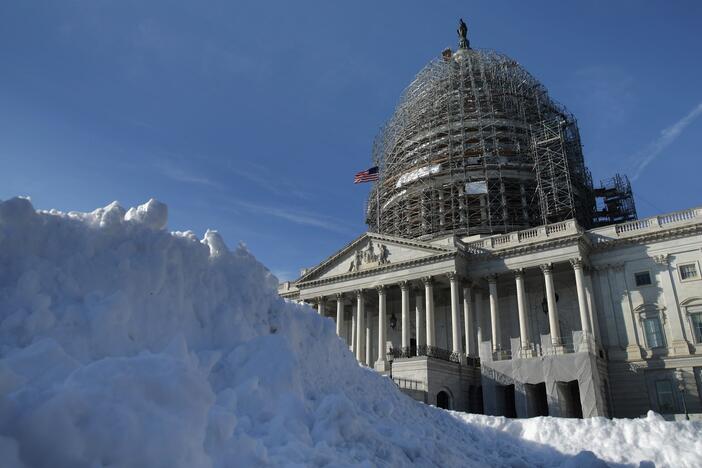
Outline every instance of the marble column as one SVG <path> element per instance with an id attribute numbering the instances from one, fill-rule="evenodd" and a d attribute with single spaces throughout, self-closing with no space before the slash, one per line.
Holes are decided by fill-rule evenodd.
<path id="1" fill-rule="evenodd" d="M 592 333 L 596 342 L 601 343 L 601 336 L 598 313 L 594 297 L 594 292 L 592 280 L 592 276 L 593 272 L 592 268 L 586 268 L 584 271 L 585 289 Z"/>
<path id="2" fill-rule="evenodd" d="M 378 328 L 378 358 L 374 366 L 377 371 L 382 372 L 387 371 L 389 367 L 387 360 L 386 351 L 387 333 L 386 326 L 387 322 L 386 311 L 386 287 L 381 285 L 376 288 L 378 293 L 378 309 L 379 313 Z"/>
<path id="3" fill-rule="evenodd" d="M 497 275 L 491 275 L 486 279 L 488 279 L 491 322 L 491 334 L 493 351 L 498 351 L 502 349 L 501 342 L 501 331 L 499 317 L 499 310 L 497 286 Z"/>
<path id="4" fill-rule="evenodd" d="M 589 313 L 587 305 L 587 297 L 585 291 L 585 284 L 582 260 L 578 258 L 570 259 L 570 262 L 573 268 L 575 277 L 577 295 L 579 314 L 581 322 L 581 329 L 584 335 L 590 335 L 591 333 Z"/>
<path id="5" fill-rule="evenodd" d="M 425 298 L 426 324 L 426 332 L 427 336 L 426 343 L 428 347 L 435 347 L 435 331 L 434 312 L 433 289 L 433 277 L 424 277 L 422 280 L 425 287 Z"/>
<path id="6" fill-rule="evenodd" d="M 344 305 L 343 301 L 344 299 L 342 293 L 338 293 L 336 296 L 336 303 L 337 307 L 336 318 L 336 332 L 338 336 L 341 336 L 342 330 L 342 326 L 344 318 Z"/>
<path id="7" fill-rule="evenodd" d="M 399 284 L 401 291 L 401 345 L 401 349 L 403 357 L 409 357 L 410 339 L 410 327 L 409 298 L 409 283 L 406 281 L 401 281 Z"/>
<path id="8" fill-rule="evenodd" d="M 473 333 L 473 324 L 474 320 L 472 306 L 472 293 L 471 286 L 468 282 L 463 285 L 463 305 L 464 321 L 465 343 L 465 351 L 466 355 L 470 356 L 474 355 L 473 344 L 474 340 Z"/>
<path id="9" fill-rule="evenodd" d="M 552 273 L 552 264 L 542 264 L 540 267 L 543 273 L 545 284 L 548 312 L 549 326 L 552 344 L 556 352 L 562 351 L 562 342 L 555 294 L 555 290 Z"/>
<path id="10" fill-rule="evenodd" d="M 365 320 L 366 327 L 365 330 L 365 357 L 364 361 L 365 365 L 369 367 L 373 365 L 372 356 L 372 325 L 371 316 L 370 312 L 367 312 L 368 317 Z"/>
<path id="11" fill-rule="evenodd" d="M 526 306 L 526 296 L 524 284 L 524 269 L 518 269 L 514 271 L 517 299 L 518 316 L 521 346 L 520 347 L 520 353 L 525 357 L 529 357 L 533 355 L 532 350 L 531 341 L 529 337 L 528 320 Z"/>
<path id="12" fill-rule="evenodd" d="M 452 332 L 452 353 L 462 354 L 461 343 L 460 321 L 459 300 L 458 278 L 456 272 L 451 272 L 447 274 L 450 284 L 450 298 L 451 310 Z"/>
<path id="13" fill-rule="evenodd" d="M 426 334 L 424 324 L 425 319 L 424 312 L 424 298 L 420 291 L 421 290 L 414 290 L 415 294 L 415 311 L 416 329 L 416 333 L 417 355 L 420 355 L 422 348 L 425 344 L 426 338 Z"/>
<path id="14" fill-rule="evenodd" d="M 668 254 L 655 256 L 654 259 L 658 267 L 658 275 L 666 305 L 667 313 L 670 325 L 671 339 L 667 344 L 671 355 L 690 355 L 690 347 L 686 338 L 682 320 L 682 316 L 676 292 L 674 288 L 674 283 L 672 274 L 669 263 L 670 257 Z"/>
<path id="15" fill-rule="evenodd" d="M 351 342 L 350 347 L 351 351 L 355 356 L 356 348 L 356 324 L 358 312 L 357 311 L 357 306 L 354 302 L 352 305 L 351 328 Z"/>
<path id="16" fill-rule="evenodd" d="M 356 356 L 358 361 L 362 363 L 365 361 L 365 319 L 364 296 L 363 289 L 356 291 L 357 304 L 356 331 Z"/>
<path id="17" fill-rule="evenodd" d="M 484 333 L 483 300 L 483 291 L 478 288 L 474 288 L 473 293 L 475 300 L 475 318 L 476 330 L 475 334 L 476 338 L 476 345 L 475 347 L 477 355 L 482 359 L 481 354 L 482 343 L 485 339 Z"/>
<path id="18" fill-rule="evenodd" d="M 625 345 L 626 359 L 633 360 L 642 359 L 640 342 L 636 325 L 634 319 L 631 301 L 627 284 L 626 285 L 625 265 L 621 263 L 610 265 L 609 273 L 609 280 L 611 287 L 612 298 L 615 314 L 620 319 L 621 325 L 618 329 L 621 334 L 620 339 Z"/>
<path id="19" fill-rule="evenodd" d="M 325 314 L 325 306 L 324 297 L 319 297 L 317 300 L 317 311 L 319 315 L 324 316 Z"/>

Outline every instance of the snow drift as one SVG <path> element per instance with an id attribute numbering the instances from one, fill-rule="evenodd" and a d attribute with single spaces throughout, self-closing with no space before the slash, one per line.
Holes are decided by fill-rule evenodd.
<path id="1" fill-rule="evenodd" d="M 702 458 L 702 426 L 697 423 L 670 423 L 651 413 L 647 418 L 633 421 L 596 419 L 582 421 L 542 418 L 526 421 L 451 413 L 418 403 L 401 394 L 388 379 L 359 366 L 336 334 L 332 320 L 319 317 L 310 308 L 285 302 L 276 296 L 277 280 L 241 246 L 231 252 L 217 233 L 209 230 L 201 241 L 191 232 L 167 232 L 167 207 L 155 200 L 127 211 L 115 203 L 90 213 L 36 212 L 28 199 L 17 198 L 0 203 L 0 466 L 5 467 L 118 467 L 345 466 L 354 465 L 377 466 L 604 466 L 604 462 L 631 465 L 648 460 L 660 466 L 698 466 Z"/>

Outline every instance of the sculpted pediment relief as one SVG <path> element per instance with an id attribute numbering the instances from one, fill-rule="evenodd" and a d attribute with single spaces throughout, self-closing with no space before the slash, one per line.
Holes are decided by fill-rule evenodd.
<path id="1" fill-rule="evenodd" d="M 308 281 L 369 270 L 416 259 L 451 252 L 451 248 L 444 246 L 438 246 L 423 242 L 370 233 L 366 233 L 318 265 L 312 268 L 302 277 L 302 281 Z"/>
<path id="2" fill-rule="evenodd" d="M 369 240 L 369 241 L 365 248 L 356 250 L 351 259 L 348 272 L 352 272 L 374 267 L 375 267 L 389 263 L 389 249 L 383 244 Z"/>

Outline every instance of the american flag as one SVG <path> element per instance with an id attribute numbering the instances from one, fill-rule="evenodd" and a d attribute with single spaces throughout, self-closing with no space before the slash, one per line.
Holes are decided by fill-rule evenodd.
<path id="1" fill-rule="evenodd" d="M 354 184 L 369 182 L 379 180 L 379 170 L 377 166 L 375 166 L 365 170 L 357 173 L 354 177 Z"/>

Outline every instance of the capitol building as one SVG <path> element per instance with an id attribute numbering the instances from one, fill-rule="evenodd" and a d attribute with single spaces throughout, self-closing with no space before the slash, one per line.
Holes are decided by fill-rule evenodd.
<path id="1" fill-rule="evenodd" d="M 618 174 L 595 184 L 585 164 L 576 120 L 533 76 L 514 60 L 494 51 L 471 48 L 464 22 L 460 22 L 457 50 L 445 49 L 419 73 L 404 92 L 394 113 L 373 143 L 373 165 L 378 167 L 379 180 L 373 184 L 365 211 L 368 231 L 279 289 L 281 297 L 313 304 L 320 314 L 335 321 L 337 332 L 361 363 L 393 379 L 403 392 L 426 403 L 455 410 L 511 417 L 553 416 L 574 417 L 638 417 L 650 409 L 675 419 L 702 412 L 702 206 L 638 220 L 631 187 L 626 176 Z"/>

